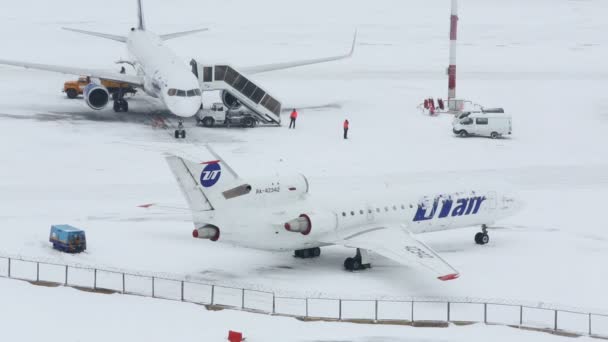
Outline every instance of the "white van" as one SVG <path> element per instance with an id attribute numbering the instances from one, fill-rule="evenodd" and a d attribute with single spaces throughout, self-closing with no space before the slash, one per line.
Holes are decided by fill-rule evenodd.
<path id="1" fill-rule="evenodd" d="M 511 115 L 504 113 L 504 110 L 500 109 L 488 109 L 480 112 L 465 112 L 455 117 L 453 124 L 453 132 L 462 137 L 473 136 L 485 136 L 495 139 L 512 133 L 512 124 Z"/>

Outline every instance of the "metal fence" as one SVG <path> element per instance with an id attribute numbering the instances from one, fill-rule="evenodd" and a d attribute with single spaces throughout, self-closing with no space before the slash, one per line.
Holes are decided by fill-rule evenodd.
<path id="1" fill-rule="evenodd" d="M 78 265 L 72 265 L 15 257 L 0 256 L 0 277 L 17 279 L 46 284 L 55 284 L 103 292 L 113 292 L 179 301 L 276 315 L 297 317 L 304 319 L 320 319 L 342 321 L 360 321 L 374 323 L 398 322 L 405 324 L 479 323 L 505 325 L 557 333 L 583 335 L 608 338 L 608 314 L 588 312 L 545 305 L 537 305 L 477 299 L 430 299 L 414 298 L 407 300 L 308 298 L 281 296 L 269 292 L 224 286 L 155 275 L 150 275 Z"/>

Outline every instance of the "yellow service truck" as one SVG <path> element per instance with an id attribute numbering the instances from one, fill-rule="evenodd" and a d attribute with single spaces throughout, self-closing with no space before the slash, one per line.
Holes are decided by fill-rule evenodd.
<path id="1" fill-rule="evenodd" d="M 90 77 L 84 76 L 80 76 L 78 80 L 72 81 L 66 81 L 64 84 L 63 92 L 65 92 L 68 98 L 73 99 L 83 94 L 84 88 L 91 82 Z M 102 80 L 100 84 L 107 88 L 108 92 L 112 95 L 113 99 L 117 98 L 119 91 L 123 90 L 123 94 L 128 94 L 126 93 L 135 94 L 137 90 L 129 84 L 106 80 Z"/>

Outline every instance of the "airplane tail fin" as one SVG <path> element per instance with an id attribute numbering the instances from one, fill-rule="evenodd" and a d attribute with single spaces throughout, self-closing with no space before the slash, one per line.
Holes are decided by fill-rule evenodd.
<path id="1" fill-rule="evenodd" d="M 138 10 L 138 29 L 141 30 L 145 30 L 145 24 L 143 10 L 142 0 L 137 0 Z"/>
<path id="2" fill-rule="evenodd" d="M 247 194 L 251 191 L 251 186 L 240 179 L 233 169 L 212 150 L 208 147 L 209 150 L 213 156 L 213 160 L 201 162 L 194 162 L 177 156 L 171 155 L 166 157 L 167 162 L 189 206 L 192 211 L 204 211 L 215 210 L 229 205 L 229 200 Z"/>

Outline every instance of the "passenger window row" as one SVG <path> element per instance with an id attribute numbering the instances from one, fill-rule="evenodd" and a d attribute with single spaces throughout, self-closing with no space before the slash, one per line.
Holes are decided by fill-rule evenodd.
<path id="1" fill-rule="evenodd" d="M 391 206 L 393 207 L 386 206 L 383 208 L 384 212 L 389 212 L 392 208 L 392 211 L 396 211 L 400 208 L 402 210 L 406 210 L 406 206 L 402 203 L 399 207 L 396 205 Z M 376 213 L 381 213 L 382 209 L 378 207 L 375 208 Z M 366 213 L 366 211 L 364 210 L 358 210 L 359 214 L 362 215 Z M 373 214 L 373 209 L 367 209 L 367 213 L 369 214 Z M 349 211 L 351 216 L 355 216 L 357 212 L 353 211 Z M 342 212 L 342 216 L 345 217 L 348 215 L 347 212 Z M 413 207 L 410 203 L 409 207 L 413 209 Z"/>

